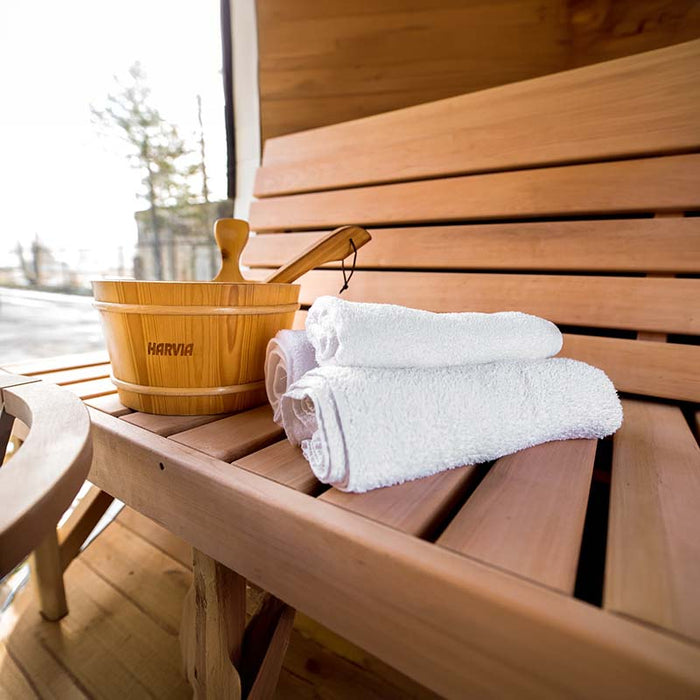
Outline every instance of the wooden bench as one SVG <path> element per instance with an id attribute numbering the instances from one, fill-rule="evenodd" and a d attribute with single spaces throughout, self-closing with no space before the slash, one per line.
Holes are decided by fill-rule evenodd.
<path id="1" fill-rule="evenodd" d="M 92 362 L 43 372 L 85 398 L 91 410 L 94 439 L 92 482 L 187 540 L 196 548 L 198 606 L 194 614 L 196 690 L 199 697 L 238 688 L 228 660 L 240 671 L 244 695 L 270 697 L 294 607 L 437 692 L 448 697 L 697 697 L 700 689 L 700 454 L 692 426 L 698 427 L 700 300 L 700 42 L 268 141 L 250 220 L 260 234 L 250 242 L 244 260 L 260 277 L 336 224 L 352 222 L 369 226 L 374 240 L 361 251 L 346 299 L 399 303 L 439 311 L 519 309 L 551 318 L 565 330 L 564 354 L 604 367 L 624 396 L 625 424 L 612 440 L 558 442 L 539 446 L 499 460 L 360 495 L 343 493 L 316 482 L 301 454 L 284 439 L 267 406 L 227 417 L 165 417 L 132 412 L 120 405 L 107 378 L 109 365 Z M 270 603 L 258 620 L 268 648 L 256 651 L 256 627 L 243 630 L 245 578 L 270 592 Z M 302 304 L 341 288 L 340 271 L 324 268 L 302 278 Z"/>
<path id="2" fill-rule="evenodd" d="M 355 497 L 330 490 L 319 498 L 406 530 L 446 548 L 569 596 L 578 592 L 610 612 L 677 637 L 695 650 L 700 636 L 700 454 L 690 423 L 700 396 L 700 217 L 700 41 L 646 54 L 267 141 L 250 222 L 261 235 L 251 241 L 243 262 L 255 268 L 275 267 L 335 225 L 351 222 L 370 227 L 374 242 L 359 253 L 358 268 L 344 297 L 351 300 L 396 303 L 437 311 L 525 311 L 552 319 L 566 332 L 563 354 L 604 368 L 624 395 L 625 423 L 610 444 L 581 441 L 548 444 L 496 461 L 467 500 L 464 495 L 480 470 L 471 467 L 435 479 Z M 336 294 L 340 288 L 338 272 L 318 269 L 302 279 L 302 302 L 309 305 L 320 294 Z M 563 679 L 550 650 L 541 652 L 538 672 L 522 657 L 519 663 L 558 682 Z M 591 501 L 601 491 L 610 504 L 605 538 L 606 508 Z M 592 474 L 596 485 L 611 478 L 610 489 L 591 490 Z M 255 454 L 243 461 L 249 467 L 264 463 Z"/>

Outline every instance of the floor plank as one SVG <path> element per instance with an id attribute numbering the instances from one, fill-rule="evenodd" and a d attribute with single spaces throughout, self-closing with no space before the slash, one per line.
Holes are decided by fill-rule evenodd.
<path id="1" fill-rule="evenodd" d="M 100 546 L 90 546 L 81 554 L 81 560 L 95 573 L 114 587 L 164 630 L 174 636 L 178 635 L 182 608 L 182 601 L 192 581 L 191 571 L 123 526 L 119 521 L 115 521 L 100 534 Z"/>
<path id="2" fill-rule="evenodd" d="M 134 533 L 187 568 L 191 570 L 192 566 L 192 547 L 184 540 L 172 534 L 168 530 L 149 518 L 126 506 L 119 514 L 116 520 Z"/>
<path id="3" fill-rule="evenodd" d="M 95 574 L 79 557 L 70 566 L 65 577 L 70 613 L 58 623 L 45 622 L 39 617 L 35 604 L 28 605 L 18 624 L 29 627 L 29 633 L 16 639 L 14 630 L 8 637 L 6 644 L 22 666 L 29 669 L 39 648 L 43 650 L 62 668 L 63 673 L 85 694 L 97 698 L 151 697 L 170 698 L 190 698 L 191 692 L 179 669 L 179 647 L 177 637 L 169 634 L 144 614 L 115 588 Z M 32 591 L 25 591 L 19 595 L 30 596 Z"/>
<path id="4" fill-rule="evenodd" d="M 10 700 L 24 700 L 27 698 L 39 697 L 38 692 L 28 676 L 25 673 L 24 669 L 19 666 L 9 653 L 5 645 L 0 645 L 0 697 Z"/>
<path id="5" fill-rule="evenodd" d="M 43 621 L 38 612 L 38 606 L 33 596 L 33 590 L 21 591 L 15 598 L 10 608 L 2 613 L 3 626 L 2 643 L 3 648 L 9 648 L 16 665 L 20 667 L 25 677 L 30 677 L 38 697 L 74 700 L 85 700 L 88 696 L 87 692 L 60 662 L 45 646 L 40 639 L 40 632 L 43 626 L 53 624 Z M 3 663 L 0 676 L 6 671 Z"/>

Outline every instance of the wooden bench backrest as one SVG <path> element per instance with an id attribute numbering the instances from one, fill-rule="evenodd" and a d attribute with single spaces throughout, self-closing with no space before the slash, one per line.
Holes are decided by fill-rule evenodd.
<path id="1" fill-rule="evenodd" d="M 244 263 L 254 268 L 277 267 L 330 228 L 351 222 L 369 227 L 375 239 L 359 253 L 356 271 L 345 299 L 396 303 L 438 311 L 479 311 L 520 310 L 548 317 L 566 331 L 564 354 L 604 367 L 621 391 L 688 401 L 700 401 L 700 347 L 700 216 L 700 40 L 640 55 L 267 141 L 250 217 L 256 232 L 244 255 Z M 337 294 L 342 282 L 337 270 L 321 269 L 302 278 L 302 304 L 309 305 L 320 294 Z"/>

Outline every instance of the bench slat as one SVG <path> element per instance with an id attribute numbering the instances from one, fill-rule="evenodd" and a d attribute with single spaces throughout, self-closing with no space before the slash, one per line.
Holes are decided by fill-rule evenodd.
<path id="1" fill-rule="evenodd" d="M 363 494 L 347 493 L 333 488 L 321 495 L 320 499 L 413 535 L 420 537 L 428 537 L 456 505 L 477 473 L 476 467 L 470 465 L 391 487 L 378 489 Z"/>
<path id="2" fill-rule="evenodd" d="M 552 275 L 357 271 L 343 297 L 348 300 L 398 304 L 435 311 L 467 311 L 494 312 L 506 310 L 518 310 L 542 316 L 556 323 L 581 326 L 696 334 L 700 334 L 700 280 L 692 279 Z M 319 296 L 326 294 L 336 295 L 343 283 L 340 271 L 316 270 L 301 277 L 301 304 L 310 305 Z"/>
<path id="3" fill-rule="evenodd" d="M 611 379 L 619 391 L 686 401 L 700 402 L 700 375 L 697 368 L 700 364 L 700 347 L 693 345 L 579 335 L 564 334 L 564 347 L 559 355 L 583 361 L 603 369 Z"/>
<path id="4" fill-rule="evenodd" d="M 292 446 L 288 440 L 284 439 L 276 443 L 249 455 L 235 460 L 235 465 L 290 487 L 298 491 L 312 495 L 322 490 L 323 486 L 315 477 L 303 455 L 300 448 Z"/>
<path id="5" fill-rule="evenodd" d="M 700 154 L 674 156 L 447 178 L 277 197 L 255 201 L 251 204 L 250 219 L 252 229 L 259 231 L 318 229 L 352 223 L 362 225 L 383 225 L 413 223 L 474 221 L 492 218 L 527 218 L 549 216 L 694 210 L 700 208 Z"/>
<path id="6" fill-rule="evenodd" d="M 569 334 L 565 332 L 563 349 L 559 355 L 583 361 L 603 369 L 612 380 L 619 391 L 678 400 L 700 402 L 700 378 L 696 369 L 700 364 L 700 346 L 687 344 L 650 342 L 640 340 Z M 307 312 L 302 309 L 295 314 L 295 327 L 304 329 Z"/>
<path id="7" fill-rule="evenodd" d="M 659 272 L 690 273 L 700 271 L 700 218 L 678 218 L 519 223 L 382 229 L 371 229 L 372 242 L 361 250 L 358 256 L 357 267 L 397 269 L 490 269 L 580 271 Z M 293 258 L 324 235 L 326 231 L 282 234 L 265 234 L 252 237 L 244 251 L 243 264 L 253 267 L 277 267 Z M 341 267 L 336 261 L 327 267 Z"/>
<path id="8" fill-rule="evenodd" d="M 103 364 L 109 361 L 109 359 L 106 351 L 101 350 L 87 353 L 79 353 L 34 359 L 5 365 L 2 367 L 9 372 L 29 376 L 36 374 L 54 371 L 73 369 L 86 366 Z"/>
<path id="9" fill-rule="evenodd" d="M 111 370 L 111 366 L 108 361 L 107 363 L 76 368 L 37 373 L 32 375 L 37 378 L 52 383 L 59 385 L 66 385 L 84 381 L 109 377 Z"/>
<path id="10" fill-rule="evenodd" d="M 83 400 L 90 399 L 106 395 L 115 393 L 116 389 L 110 378 L 106 378 L 91 380 L 66 385 L 64 388 L 73 393 Z"/>
<path id="11" fill-rule="evenodd" d="M 271 407 L 265 405 L 168 436 L 171 440 L 198 450 L 216 458 L 226 461 L 232 461 L 264 447 L 279 439 L 283 430 L 273 422 Z"/>
<path id="12" fill-rule="evenodd" d="M 466 466 L 426 478 L 387 488 L 378 489 L 362 494 L 347 493 L 331 488 L 320 494 L 319 499 L 411 534 L 421 537 L 429 535 L 454 506 L 465 492 L 476 473 L 474 466 Z M 324 487 L 315 477 L 300 449 L 292 446 L 286 439 L 266 448 L 234 461 L 236 465 L 309 494 L 319 493 Z"/>
<path id="13" fill-rule="evenodd" d="M 623 404 L 625 418 L 622 428 L 614 437 L 612 476 L 604 599 L 604 608 L 666 628 L 700 641 L 700 607 L 697 602 L 700 580 L 700 450 L 679 408 L 635 400 L 626 400 Z"/>
<path id="14" fill-rule="evenodd" d="M 697 78 L 700 62 L 700 40 L 669 48 L 365 118 L 268 140 L 254 190 L 258 196 L 494 170 L 522 168 L 527 166 L 686 150 L 700 145 L 700 124 L 697 119 L 700 85 Z"/>
<path id="15" fill-rule="evenodd" d="M 88 399 L 84 399 L 84 403 L 101 411 L 109 414 L 115 417 L 120 417 L 132 412 L 132 410 L 121 403 L 117 393 L 114 393 Z"/>
<path id="16" fill-rule="evenodd" d="M 580 546 L 596 449 L 596 440 L 553 441 L 499 459 L 438 540 L 440 545 L 476 558 L 569 594 L 573 593 Z"/>
<path id="17" fill-rule="evenodd" d="M 223 418 L 223 415 L 191 415 L 187 416 L 150 414 L 142 412 L 134 412 L 122 417 L 126 421 L 144 428 L 159 435 L 167 437 L 173 434 L 185 431 Z"/>

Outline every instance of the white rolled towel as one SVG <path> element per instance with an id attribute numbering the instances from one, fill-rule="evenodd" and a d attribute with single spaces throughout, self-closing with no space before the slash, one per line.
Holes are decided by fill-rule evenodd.
<path id="1" fill-rule="evenodd" d="M 282 395 L 298 380 L 308 371 L 318 366 L 315 360 L 314 349 L 308 340 L 306 332 L 302 330 L 283 330 L 278 332 L 274 338 L 269 341 L 266 351 L 265 368 L 265 386 L 268 398 L 273 410 L 273 419 L 279 425 L 284 427 L 279 405 Z M 296 439 L 293 432 L 289 439 Z M 294 426 L 289 425 L 292 432 Z"/>
<path id="2" fill-rule="evenodd" d="M 296 435 L 305 456 L 318 479 L 346 491 L 362 492 L 419 478 L 462 465 L 487 461 L 548 441 L 577 438 L 601 438 L 615 432 L 622 423 L 622 409 L 614 387 L 603 371 L 571 359 L 558 358 L 541 360 L 506 362 L 443 368 L 403 369 L 323 367 L 308 372 L 282 397 L 281 408 L 284 425 Z"/>
<path id="3" fill-rule="evenodd" d="M 316 300 L 309 311 L 306 322 L 306 332 L 316 352 L 318 365 L 381 367 L 436 367 L 510 360 L 547 358 L 556 355 L 562 347 L 562 336 L 558 328 L 550 321 L 520 312 L 478 313 L 436 313 L 387 304 L 348 302 L 335 297 L 323 296 Z"/>

